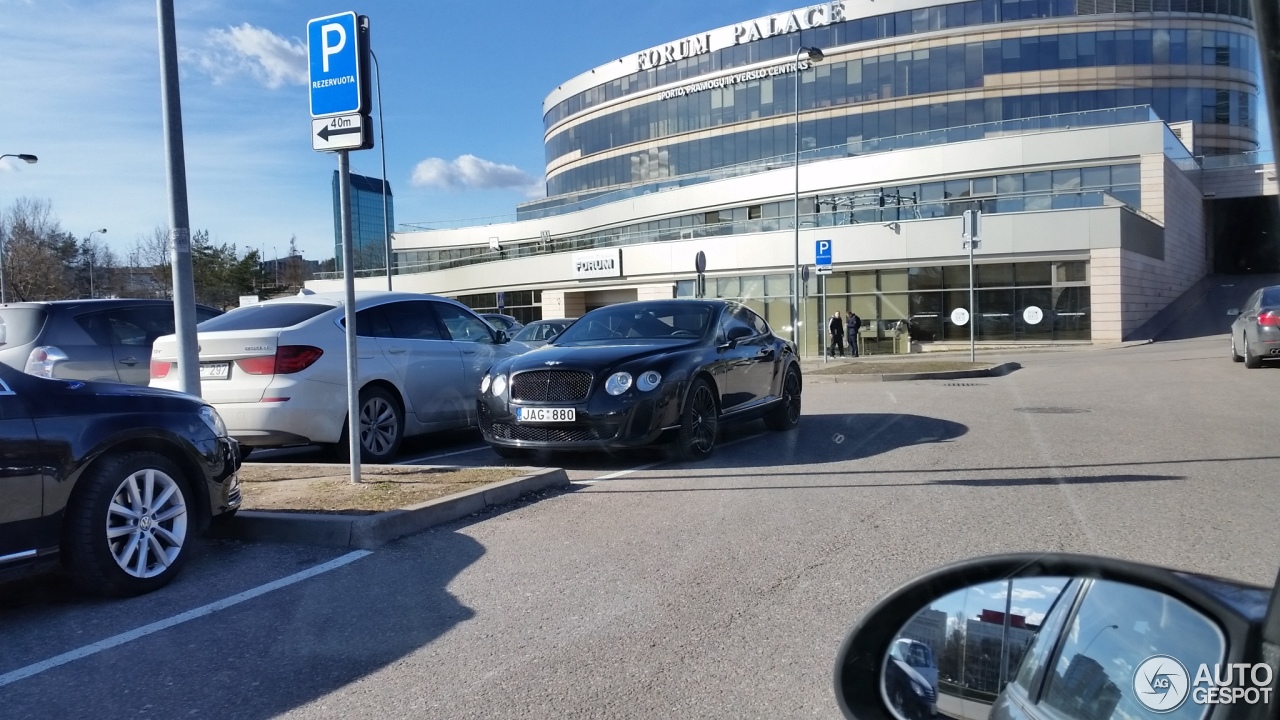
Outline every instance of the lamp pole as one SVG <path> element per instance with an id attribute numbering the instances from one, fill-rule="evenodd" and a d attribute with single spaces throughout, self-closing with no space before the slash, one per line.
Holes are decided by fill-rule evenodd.
<path id="1" fill-rule="evenodd" d="M 96 250 L 92 245 L 93 236 L 96 234 L 103 234 L 107 233 L 107 228 L 100 229 L 91 231 L 86 242 L 87 245 L 90 276 L 90 299 L 94 299 L 96 296 L 94 282 L 94 258 L 96 255 Z"/>
<path id="2" fill-rule="evenodd" d="M 820 62 L 824 57 L 823 53 L 819 48 L 803 47 L 797 52 L 796 59 L 794 121 L 795 142 L 793 163 L 794 171 L 793 219 L 794 231 L 794 255 L 791 302 L 791 338 L 798 348 L 799 342 L 798 326 L 799 322 L 800 248 L 799 195 L 800 114 L 800 87 L 802 76 L 801 62 L 802 57 L 812 63 Z M 819 327 L 820 337 L 825 337 L 820 334 L 824 331 Z"/>
<path id="3" fill-rule="evenodd" d="M 4 270 L 5 262 L 5 255 L 4 238 L 2 233 L 0 233 L 0 304 L 4 304 L 7 302 Z M 23 153 L 17 154 L 0 154 L 0 160 L 10 157 L 17 158 L 28 164 L 35 164 L 38 160 L 37 156 Z"/>
<path id="4" fill-rule="evenodd" d="M 388 207 L 387 192 L 389 187 L 386 173 L 385 150 L 385 142 L 383 138 L 383 131 L 384 127 L 380 86 L 380 68 L 375 54 L 371 48 L 369 52 L 373 61 L 378 107 L 379 147 L 381 154 L 382 191 L 384 226 L 384 237 L 387 289 L 388 291 L 392 290 L 392 261 L 391 240 L 389 232 Z"/>

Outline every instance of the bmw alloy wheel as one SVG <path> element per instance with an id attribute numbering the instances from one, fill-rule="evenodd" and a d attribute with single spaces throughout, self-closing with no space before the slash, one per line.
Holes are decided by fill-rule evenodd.
<path id="1" fill-rule="evenodd" d="M 376 394 L 367 400 L 361 408 L 360 419 L 360 440 L 362 448 L 371 453 L 380 456 L 389 453 L 398 441 L 400 430 L 396 410 L 388 399 Z"/>
<path id="2" fill-rule="evenodd" d="M 164 572 L 181 554 L 187 535 L 188 524 L 187 505 L 177 482 L 165 472 L 151 467 L 133 472 L 117 487 L 108 509 L 105 531 L 111 553 L 119 567 L 132 577 L 143 579 L 154 577 Z"/>

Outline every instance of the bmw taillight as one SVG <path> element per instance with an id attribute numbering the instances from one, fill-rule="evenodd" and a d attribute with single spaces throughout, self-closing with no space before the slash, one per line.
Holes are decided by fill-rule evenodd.
<path id="1" fill-rule="evenodd" d="M 155 360 L 153 359 L 150 363 L 150 377 L 153 379 L 165 378 L 168 374 L 171 368 L 172 364 L 168 362 Z"/>
<path id="2" fill-rule="evenodd" d="M 1258 315 L 1257 321 L 1260 326 L 1280 327 L 1280 312 L 1271 310 L 1263 312 Z"/>
<path id="3" fill-rule="evenodd" d="M 314 364 L 324 353 L 321 349 L 310 346 L 284 346 L 277 349 L 275 368 L 275 374 L 289 374 L 302 371 Z"/>
<path id="4" fill-rule="evenodd" d="M 311 366 L 324 354 L 320 348 L 309 346 L 280 346 L 274 355 L 260 356 L 235 360 L 236 364 L 243 372 L 253 375 L 288 374 L 297 373 Z"/>

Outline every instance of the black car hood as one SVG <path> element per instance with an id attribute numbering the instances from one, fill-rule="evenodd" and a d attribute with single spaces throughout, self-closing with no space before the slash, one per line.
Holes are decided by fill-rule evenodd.
<path id="1" fill-rule="evenodd" d="M 697 345 L 697 341 L 680 342 L 644 342 L 565 346 L 550 344 L 511 358 L 509 371 L 519 371 L 552 367 L 597 370 L 648 357 L 665 355 L 674 351 L 689 349 Z"/>
<path id="2" fill-rule="evenodd" d="M 34 417 L 48 417 L 97 412 L 156 412 L 193 411 L 203 403 L 199 398 L 176 391 L 119 383 L 48 379 L 38 379 L 38 387 L 34 389 L 40 400 L 27 403 Z"/>

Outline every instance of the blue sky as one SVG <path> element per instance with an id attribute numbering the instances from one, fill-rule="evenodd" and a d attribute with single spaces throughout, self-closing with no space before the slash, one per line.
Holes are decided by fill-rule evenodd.
<path id="1" fill-rule="evenodd" d="M 283 253 L 294 234 L 306 258 L 330 257 L 333 237 L 330 180 L 336 157 L 311 150 L 304 50 L 307 19 L 350 10 L 370 16 L 372 45 L 381 62 L 388 168 L 399 223 L 505 215 L 538 192 L 543 172 L 541 101 L 556 85 L 597 65 L 674 38 L 791 7 L 786 2 L 704 3 L 656 0 L 641 5 L 560 0 L 467 2 L 343 2 L 176 0 L 191 228 L 209 230 L 214 240 Z M 0 153 L 33 153 L 41 159 L 35 166 L 4 161 L 0 170 L 0 204 L 7 208 L 16 196 L 48 198 L 66 230 L 82 237 L 97 228 L 107 227 L 106 241 L 123 255 L 139 236 L 168 223 L 155 3 L 147 0 L 0 0 L 0 95 L 6 99 L 0 118 Z M 352 154 L 352 172 L 381 175 L 377 149 Z"/>
<path id="2" fill-rule="evenodd" d="M 693 3 L 682 0 L 651 0 L 643 4 L 560 0 L 491 0 L 487 2 L 361 0 L 361 4 L 291 0 L 176 0 L 187 174 L 192 229 L 208 229 L 215 241 L 283 253 L 292 234 L 309 259 L 330 257 L 333 237 L 330 180 L 337 159 L 310 149 L 305 56 L 306 20 L 349 10 L 370 16 L 372 43 L 381 63 L 388 169 L 399 223 L 510 215 L 517 204 L 538 194 L 544 168 L 540 102 L 558 83 L 618 57 L 698 32 L 803 5 L 787 1 Z M 95 228 L 108 228 L 107 241 L 123 255 L 139 236 L 168 223 L 162 135 L 155 3 L 149 0 L 0 0 L 0 95 L 6 101 L 0 114 L 0 153 L 35 153 L 39 164 L 0 163 L 0 206 L 7 207 L 17 195 L 49 199 L 65 230 L 83 237 Z M 381 175 L 377 149 L 351 154 L 354 173 Z"/>

